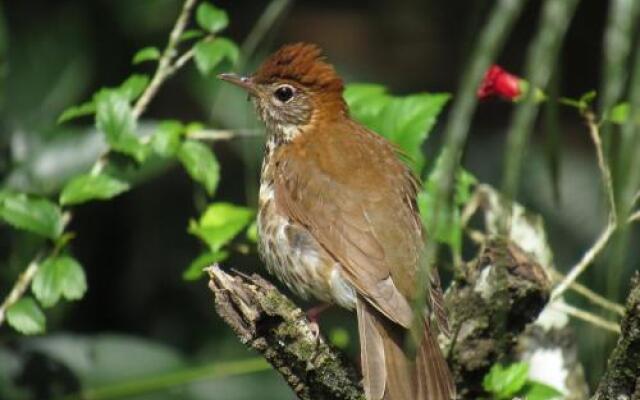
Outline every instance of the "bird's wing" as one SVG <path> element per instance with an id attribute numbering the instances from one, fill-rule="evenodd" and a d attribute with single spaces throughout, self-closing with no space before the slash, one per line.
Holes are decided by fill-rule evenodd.
<path id="1" fill-rule="evenodd" d="M 398 159 L 392 146 L 379 136 L 365 130 L 355 124 L 318 133 L 314 137 L 304 133 L 276 155 L 276 202 L 281 211 L 307 228 L 319 243 L 342 265 L 347 277 L 359 293 L 388 318 L 408 328 L 413 317 L 411 303 L 416 285 L 417 270 L 423 245 L 420 222 L 415 204 L 417 185 L 409 169 Z"/>

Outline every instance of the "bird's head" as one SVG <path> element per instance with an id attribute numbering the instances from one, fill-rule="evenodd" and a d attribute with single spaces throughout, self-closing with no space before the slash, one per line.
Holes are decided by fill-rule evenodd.
<path id="1" fill-rule="evenodd" d="M 220 74 L 219 78 L 241 87 L 247 91 L 255 106 L 260 118 L 264 121 L 270 134 L 282 135 L 281 139 L 288 141 L 296 134 L 324 119 L 330 119 L 345 115 L 347 111 L 342 95 L 343 89 L 342 79 L 338 76 L 333 66 L 325 61 L 320 48 L 314 44 L 298 43 L 284 46 L 268 58 L 263 63 L 253 75 L 244 77 L 234 74 Z"/>

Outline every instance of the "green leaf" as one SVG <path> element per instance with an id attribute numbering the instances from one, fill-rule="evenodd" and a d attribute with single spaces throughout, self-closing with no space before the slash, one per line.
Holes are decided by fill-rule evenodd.
<path id="1" fill-rule="evenodd" d="M 197 68 L 202 74 L 206 76 L 210 74 L 218 64 L 219 64 L 225 59 L 229 60 L 232 64 L 236 63 L 239 57 L 239 51 L 235 43 L 228 39 L 224 38 L 217 38 L 214 40 L 205 40 L 198 42 L 195 46 L 195 51 L 194 56 Z"/>
<path id="2" fill-rule="evenodd" d="M 594 90 L 592 90 L 585 93 L 580 97 L 579 102 L 587 106 L 594 101 L 597 96 L 597 92 Z"/>
<path id="3" fill-rule="evenodd" d="M 346 349 L 350 342 L 350 338 L 349 331 L 343 328 L 339 327 L 331 330 L 329 335 L 329 339 L 332 344 L 337 347 L 341 349 Z"/>
<path id="4" fill-rule="evenodd" d="M 188 267 L 183 273 L 183 279 L 188 281 L 200 279 L 204 274 L 204 268 L 218 262 L 224 261 L 229 255 L 228 251 L 220 250 L 222 251 L 210 252 L 206 252 L 199 255 L 196 259 L 192 261 Z"/>
<path id="5" fill-rule="evenodd" d="M 133 58 L 132 62 L 134 65 L 139 64 L 143 62 L 157 60 L 160 58 L 160 51 L 155 47 L 145 47 L 136 52 Z"/>
<path id="6" fill-rule="evenodd" d="M 181 142 L 181 137 L 185 129 L 181 122 L 173 120 L 168 120 L 160 123 L 156 129 L 151 139 L 151 145 L 154 151 L 161 156 L 168 157 L 174 156 L 179 150 Z"/>
<path id="7" fill-rule="evenodd" d="M 418 195 L 417 201 L 423 223 L 428 229 L 430 233 L 438 242 L 449 245 L 455 253 L 459 254 L 462 249 L 462 240 L 463 236 L 461 220 L 461 212 L 459 207 L 467 203 L 471 196 L 473 186 L 477 181 L 475 177 L 467 171 L 461 168 L 457 171 L 454 183 L 455 187 L 455 192 L 453 204 L 448 203 L 436 208 L 435 203 L 439 190 L 443 164 L 445 155 L 444 149 L 439 156 L 428 178 L 424 184 L 422 190 Z M 437 216 L 434 211 L 437 209 L 438 211 Z"/>
<path id="8" fill-rule="evenodd" d="M 444 106 L 451 97 L 447 94 L 418 93 L 406 96 L 392 96 L 388 94 L 383 86 L 374 84 L 353 84 L 346 87 L 345 98 L 355 119 L 359 121 L 374 131 L 386 137 L 399 146 L 408 157 L 412 169 L 419 174 L 425 162 L 422 150 L 422 145 L 427 138 Z"/>
<path id="9" fill-rule="evenodd" d="M 148 85 L 150 81 L 149 77 L 147 75 L 139 74 L 133 74 L 122 83 L 117 90 L 125 95 L 129 102 L 136 100 L 144 91 Z"/>
<path id="10" fill-rule="evenodd" d="M 6 222 L 17 228 L 29 231 L 51 239 L 55 239 L 59 237 L 64 229 L 61 210 L 57 205 L 43 198 L 33 198 L 23 194 L 13 194 L 5 193 L 1 200 L 0 215 Z"/>
<path id="11" fill-rule="evenodd" d="M 533 381 L 529 381 L 524 388 L 519 394 L 523 396 L 526 400 L 559 400 L 564 398 L 563 394 L 559 391 L 552 387 L 542 383 Z"/>
<path id="12" fill-rule="evenodd" d="M 74 119 L 84 116 L 93 115 L 95 112 L 95 105 L 93 101 L 89 101 L 91 102 L 86 102 L 79 105 L 70 107 L 63 111 L 61 115 L 58 118 L 57 123 L 60 124 L 68 121 Z"/>
<path id="13" fill-rule="evenodd" d="M 625 102 L 617 105 L 613 107 L 609 113 L 608 120 L 616 124 L 624 124 L 628 120 L 630 112 L 630 107 L 629 103 Z"/>
<path id="14" fill-rule="evenodd" d="M 258 242 L 258 235 L 257 222 L 255 219 L 249 226 L 247 229 L 246 235 L 248 240 L 254 243 Z"/>
<path id="15" fill-rule="evenodd" d="M 528 374 L 528 364 L 521 362 L 504 367 L 500 364 L 495 364 L 484 378 L 483 381 L 483 388 L 495 396 L 500 399 L 506 399 L 510 398 L 521 390 L 524 386 L 527 380 Z"/>
<path id="16" fill-rule="evenodd" d="M 45 330 L 46 320 L 44 315 L 34 300 L 30 297 L 23 297 L 7 309 L 7 321 L 13 328 L 22 333 L 28 335 L 43 333 Z"/>
<path id="17" fill-rule="evenodd" d="M 67 256 L 60 256 L 58 257 L 49 258 L 43 262 L 34 278 L 32 286 L 32 290 L 35 296 L 44 307 L 51 307 L 57 303 L 61 296 L 68 300 L 76 300 L 82 298 L 87 288 L 85 273 L 81 265 L 74 258 Z"/>
<path id="18" fill-rule="evenodd" d="M 208 207 L 198 221 L 191 220 L 188 231 L 202 240 L 207 244 L 212 252 L 218 252 L 224 245 L 228 243 L 250 223 L 254 216 L 254 211 L 248 208 L 234 205 L 229 203 L 214 203 Z"/>
<path id="19" fill-rule="evenodd" d="M 220 168 L 218 162 L 210 148 L 199 142 L 191 140 L 186 140 L 181 145 L 177 154 L 179 159 L 186 170 L 193 179 L 203 185 L 205 189 L 210 196 L 214 194 L 218 184 L 220 176 Z"/>
<path id="20" fill-rule="evenodd" d="M 139 162 L 144 161 L 148 154 L 148 148 L 140 142 L 139 138 L 135 135 L 136 125 L 136 121 L 132 113 L 129 103 L 129 99 L 132 94 L 137 88 L 134 80 L 129 86 L 123 87 L 119 90 L 103 89 L 95 96 L 96 106 L 96 125 L 97 129 L 103 132 L 109 145 L 114 150 L 129 155 Z"/>
<path id="21" fill-rule="evenodd" d="M 83 174 L 76 177 L 66 184 L 60 195 L 59 201 L 63 205 L 77 204 L 96 199 L 105 200 L 112 198 L 128 190 L 131 186 L 126 182 L 122 181 L 106 174 L 92 175 L 94 174 Z"/>
<path id="22" fill-rule="evenodd" d="M 189 30 L 185 30 L 180 36 L 179 40 L 182 41 L 186 41 L 192 39 L 200 38 L 204 36 L 204 32 L 198 29 L 191 29 Z"/>
<path id="23" fill-rule="evenodd" d="M 209 3 L 201 3 L 196 10 L 196 20 L 199 26 L 211 33 L 217 33 L 228 26 L 229 20 L 226 12 Z"/>

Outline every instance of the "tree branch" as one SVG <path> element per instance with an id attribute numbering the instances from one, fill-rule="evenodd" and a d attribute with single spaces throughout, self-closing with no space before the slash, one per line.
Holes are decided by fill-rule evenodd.
<path id="1" fill-rule="evenodd" d="M 233 330 L 241 342 L 262 354 L 284 378 L 292 389 L 301 400 L 364 400 L 359 376 L 355 369 L 338 350 L 330 346 L 307 319 L 304 313 L 272 285 L 258 275 L 249 276 L 228 274 L 215 265 L 207 269 L 210 277 L 209 287 L 213 291 L 216 311 Z"/>
<path id="2" fill-rule="evenodd" d="M 637 272 L 632 281 L 630 293 L 627 300 L 626 313 L 621 325 L 622 331 L 617 344 L 611 354 L 606 371 L 600 382 L 596 392 L 592 399 L 596 400 L 613 399 L 636 399 L 640 398 L 640 351 L 640 276 Z"/>
<path id="3" fill-rule="evenodd" d="M 461 277 L 457 277 L 447 291 L 445 297 L 454 334 L 448 353 L 460 398 L 478 398 L 483 396 L 482 379 L 495 362 L 510 355 L 520 335 L 528 324 L 536 319 L 549 299 L 550 281 L 544 269 L 529 255 L 512 242 L 502 239 L 496 239 L 486 243 L 477 260 L 469 264 Z"/>
<path id="4" fill-rule="evenodd" d="M 445 296 L 455 334 L 452 342 L 444 345 L 462 397 L 471 398 L 482 392 L 482 378 L 496 360 L 508 354 L 516 343 L 516 339 L 528 323 L 536 318 L 548 300 L 550 284 L 545 272 L 525 253 L 512 243 L 497 240 L 487 244 L 478 260 L 468 265 L 464 277 L 458 277 Z M 272 285 L 258 275 L 248 276 L 226 274 L 217 265 L 208 269 L 217 312 L 234 331 L 241 341 L 262 354 L 285 379 L 300 399 L 363 399 L 359 375 L 337 350 L 326 344 L 325 340 L 314 333 L 315 329 L 298 307 Z"/>
<path id="5" fill-rule="evenodd" d="M 8 309 L 19 300 L 29 287 L 39 268 L 40 265 L 41 253 L 31 261 L 26 269 L 21 274 L 16 281 L 12 289 L 0 306 L 0 327 L 3 323 Z"/>

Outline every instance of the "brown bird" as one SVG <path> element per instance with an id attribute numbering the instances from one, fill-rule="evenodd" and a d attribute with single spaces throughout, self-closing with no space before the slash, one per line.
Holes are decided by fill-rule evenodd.
<path id="1" fill-rule="evenodd" d="M 262 121 L 266 124 L 267 140 L 260 181 L 258 227 L 260 252 L 269 270 L 300 296 L 334 303 L 357 312 L 365 393 L 369 400 L 448 400 L 456 397 L 451 375 L 437 342 L 426 310 L 421 342 L 414 353 L 405 349 L 405 339 L 414 320 L 412 304 L 417 294 L 417 280 L 424 243 L 423 231 L 416 204 L 419 183 L 410 170 L 401 160 L 397 149 L 385 139 L 351 119 L 343 95 L 343 82 L 315 45 L 299 43 L 285 46 L 268 58 L 252 76 L 242 77 L 232 74 L 223 74 L 218 77 L 239 86 L 248 92 Z M 436 272 L 431 279 L 429 302 L 436 315 L 441 330 L 445 330 L 446 321 L 441 310 L 442 294 Z"/>

